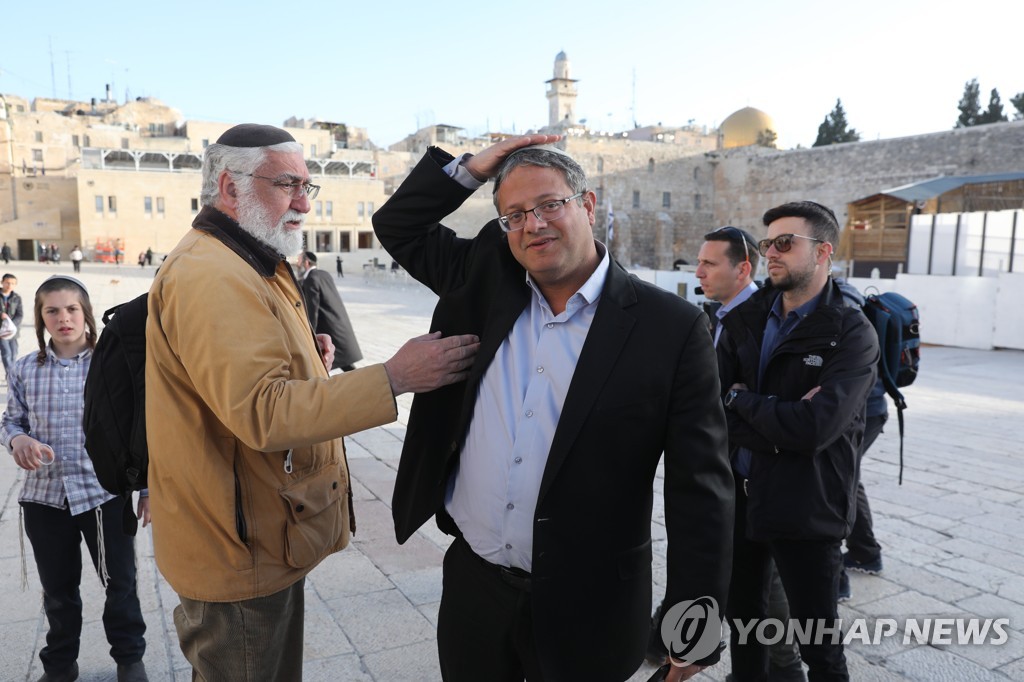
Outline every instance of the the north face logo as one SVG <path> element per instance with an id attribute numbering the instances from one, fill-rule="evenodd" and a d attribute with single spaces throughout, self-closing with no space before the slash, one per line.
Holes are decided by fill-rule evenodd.
<path id="1" fill-rule="evenodd" d="M 804 360 L 805 365 L 813 367 L 821 367 L 823 364 L 823 360 L 821 356 L 815 355 L 808 355 Z"/>

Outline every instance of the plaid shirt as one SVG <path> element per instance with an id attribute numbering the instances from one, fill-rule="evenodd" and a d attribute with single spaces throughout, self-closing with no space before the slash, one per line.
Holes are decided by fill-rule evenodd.
<path id="1" fill-rule="evenodd" d="M 84 404 L 84 386 L 92 355 L 90 348 L 72 358 L 62 359 L 57 357 L 52 348 L 48 345 L 45 363 L 38 365 L 35 352 L 17 359 L 9 376 L 8 405 L 0 423 L 0 440 L 10 451 L 12 439 L 22 433 L 52 447 L 57 459 L 51 466 L 42 466 L 34 471 L 28 471 L 19 500 L 60 508 L 69 508 L 72 516 L 91 510 L 114 497 L 105 491 L 97 480 L 91 460 L 85 450 L 82 424 Z"/>

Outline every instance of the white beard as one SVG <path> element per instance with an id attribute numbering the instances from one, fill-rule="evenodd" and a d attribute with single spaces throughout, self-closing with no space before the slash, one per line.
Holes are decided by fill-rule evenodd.
<path id="1" fill-rule="evenodd" d="M 265 206 L 254 197 L 245 197 L 238 205 L 238 220 L 240 227 L 258 240 L 275 250 L 285 258 L 298 254 L 302 248 L 303 230 L 287 230 L 285 224 L 290 221 L 297 221 L 304 226 L 305 215 L 291 209 L 275 221 Z"/>

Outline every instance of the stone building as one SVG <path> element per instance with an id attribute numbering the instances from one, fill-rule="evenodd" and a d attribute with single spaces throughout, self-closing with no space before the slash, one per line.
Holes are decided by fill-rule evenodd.
<path id="1" fill-rule="evenodd" d="M 810 149 L 781 150 L 773 147 L 775 137 L 786 138 L 767 113 L 747 106 L 726 117 L 718 129 L 694 125 L 645 125 L 618 132 L 592 130 L 576 119 L 577 83 L 566 53 L 557 54 L 551 78 L 545 81 L 550 123 L 540 131 L 564 135 L 560 145 L 581 162 L 598 197 L 596 236 L 606 240 L 609 214 L 614 213 L 615 229 L 610 250 L 624 265 L 666 270 L 681 262 L 694 263 L 705 233 L 728 223 L 762 236 L 761 216 L 767 208 L 790 200 L 813 199 L 833 208 L 845 226 L 849 204 L 899 186 L 945 176 L 967 176 L 1024 171 L 1024 120 L 893 139 L 840 144 Z M 0 96 L 0 236 L 23 258 L 33 258 L 38 243 L 57 243 L 65 254 L 76 242 L 97 258 L 119 243 L 129 258 L 148 247 L 163 253 L 175 244 L 198 210 L 201 151 L 232 124 L 183 120 L 180 112 L 148 97 L 118 105 L 108 93 L 104 99 L 85 102 Z M 284 125 L 304 145 L 313 182 L 323 187 L 307 219 L 307 243 L 317 251 L 368 251 L 367 258 L 381 254 L 372 233 L 371 214 L 394 190 L 431 144 L 455 154 L 476 153 L 507 134 L 499 131 L 471 137 L 458 125 L 427 125 L 386 150 L 373 148 L 366 130 L 328 121 L 292 119 Z M 496 214 L 488 187 L 474 194 L 445 224 L 468 237 Z M 880 264 L 862 260 L 854 264 L 866 271 Z M 893 272 L 891 258 L 882 271 Z"/>
<path id="2" fill-rule="evenodd" d="M 200 209 L 200 173 L 203 149 L 234 124 L 184 120 L 179 111 L 149 97 L 121 104 L 110 100 L 109 89 L 105 99 L 88 103 L 37 98 L 31 102 L 13 95 L 0 96 L 0 240 L 9 243 L 19 259 L 35 259 L 39 244 L 56 244 L 64 255 L 79 244 L 91 260 L 112 260 L 119 249 L 128 262 L 135 262 L 137 254 L 151 248 L 158 255 L 172 249 Z M 293 119 L 284 125 L 303 146 L 313 183 L 322 186 L 307 218 L 307 245 L 319 251 L 357 251 L 376 247 L 370 219 L 375 208 L 387 198 L 385 183 L 378 173 L 378 158 L 364 129 L 326 121 Z M 409 154 L 386 157 L 398 175 L 408 172 Z"/>
<path id="3" fill-rule="evenodd" d="M 1001 123 L 893 139 L 840 144 L 810 149 L 779 150 L 772 146 L 775 136 L 783 136 L 767 113 L 748 106 L 726 117 L 717 131 L 690 125 L 676 128 L 661 125 L 640 127 L 619 133 L 595 132 L 575 123 L 570 129 L 550 125 L 541 132 L 559 132 L 566 136 L 559 144 L 581 162 L 598 196 L 598 218 L 594 233 L 605 239 L 608 213 L 614 212 L 615 229 L 611 252 L 626 265 L 668 270 L 681 261 L 694 263 L 705 233 L 721 225 L 732 224 L 762 236 L 761 214 L 768 208 L 792 200 L 811 199 L 832 207 L 845 227 L 848 222 L 847 205 L 890 188 L 939 177 L 1024 171 L 1024 121 Z M 570 69 L 565 53 L 558 53 L 553 82 Z M 864 272 L 880 264 L 869 260 L 856 264 Z M 882 272 L 894 272 L 889 262 Z"/>

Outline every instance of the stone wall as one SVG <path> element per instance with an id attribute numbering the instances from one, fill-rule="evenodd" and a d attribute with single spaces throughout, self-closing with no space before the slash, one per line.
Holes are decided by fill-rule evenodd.
<path id="1" fill-rule="evenodd" d="M 952 130 L 931 134 L 877 141 L 839 144 L 826 147 L 751 155 L 722 153 L 709 156 L 714 168 L 714 215 L 717 222 L 761 230 L 760 217 L 767 208 L 792 200 L 812 199 L 831 207 L 845 224 L 847 203 L 902 185 L 945 175 L 971 175 L 1024 170 L 1024 121 Z"/>
<path id="2" fill-rule="evenodd" d="M 606 140 L 603 145 L 569 145 L 569 151 L 582 160 L 588 173 L 595 169 L 597 156 L 603 157 L 604 172 L 595 174 L 595 181 L 603 190 L 603 201 L 612 203 L 618 225 L 629 224 L 628 248 L 615 252 L 625 263 L 661 268 L 681 257 L 693 263 L 704 233 L 727 223 L 750 230 L 755 236 L 764 234 L 760 216 L 770 207 L 792 200 L 811 199 L 832 207 L 845 224 L 847 203 L 905 184 L 946 175 L 971 175 L 1024 170 L 1024 120 L 887 140 L 840 144 L 826 147 L 784 151 L 754 146 L 672 158 L 654 158 L 651 147 L 662 146 L 667 153 L 672 146 L 650 143 L 638 148 L 635 143 Z M 665 209 L 656 204 L 665 192 L 671 192 L 671 209 Z M 640 191 L 640 208 L 632 208 L 633 192 Z M 672 227 L 672 239 L 665 238 L 668 222 Z M 647 165 L 650 158 L 656 159 L 653 170 Z"/>

